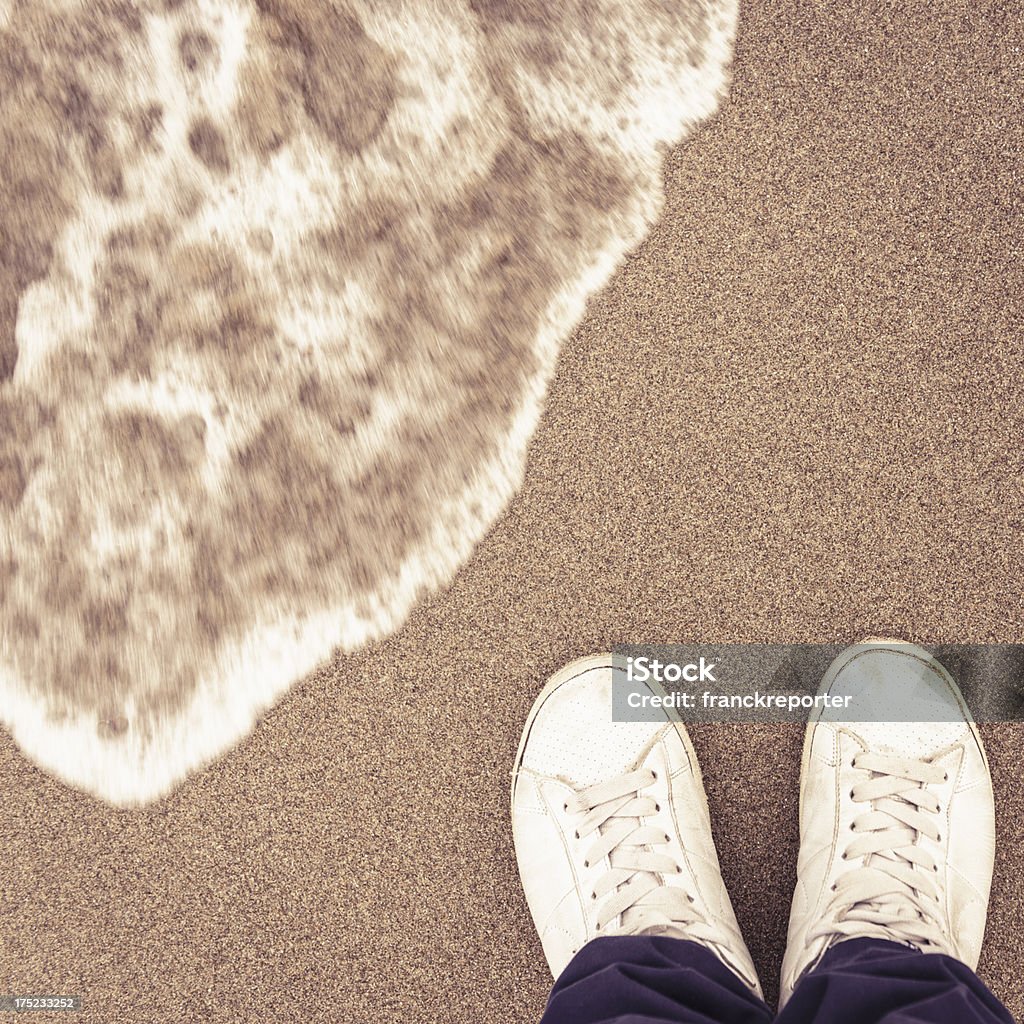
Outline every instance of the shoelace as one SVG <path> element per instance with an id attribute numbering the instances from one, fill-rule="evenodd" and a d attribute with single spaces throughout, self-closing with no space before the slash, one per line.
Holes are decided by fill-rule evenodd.
<path id="1" fill-rule="evenodd" d="M 824 937 L 873 935 L 880 938 L 906 942 L 924 951 L 951 952 L 943 923 L 937 864 L 933 856 L 918 844 L 921 836 L 940 842 L 940 798 L 923 787 L 947 781 L 944 769 L 925 761 L 874 752 L 862 752 L 854 758 L 853 767 L 872 773 L 870 778 L 855 785 L 850 795 L 855 802 L 869 804 L 871 808 L 853 819 L 852 830 L 856 835 L 842 853 L 843 860 L 863 862 L 840 875 L 833 887 L 833 897 L 821 924 L 808 935 L 809 941 Z"/>
<path id="2" fill-rule="evenodd" d="M 594 785 L 578 793 L 566 803 L 565 810 L 580 817 L 577 828 L 577 838 L 596 837 L 587 852 L 584 866 L 589 867 L 608 857 L 610 866 L 595 884 L 591 898 L 604 901 L 598 909 L 597 924 L 598 931 L 608 931 L 608 925 L 621 915 L 622 919 L 614 934 L 630 934 L 676 927 L 684 927 L 688 937 L 713 943 L 718 938 L 694 904 L 694 898 L 678 886 L 665 886 L 660 876 L 680 874 L 683 868 L 670 856 L 653 849 L 671 842 L 670 837 L 658 827 L 644 824 L 644 819 L 657 813 L 660 809 L 654 798 L 642 792 L 658 779 L 655 772 L 643 768 Z"/>

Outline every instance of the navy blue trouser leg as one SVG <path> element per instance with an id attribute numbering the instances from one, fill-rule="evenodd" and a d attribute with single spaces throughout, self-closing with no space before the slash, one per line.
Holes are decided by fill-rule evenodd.
<path id="1" fill-rule="evenodd" d="M 774 1014 L 713 953 L 697 943 L 673 938 L 646 936 L 621 936 L 596 939 L 583 947 L 557 979 L 541 1024 L 697 1024 L 769 1024 Z"/>
<path id="2" fill-rule="evenodd" d="M 816 1021 L 831 1024 L 1014 1024 L 1009 1013 L 967 965 L 947 956 L 921 953 L 902 944 L 873 939 L 855 939 L 835 944 L 815 970 L 805 975 L 778 1019 L 778 1024 L 809 1024 Z"/>
<path id="3" fill-rule="evenodd" d="M 626 936 L 599 939 L 586 945 L 557 979 L 541 1024 L 769 1024 L 774 1016 L 718 958 L 697 943 L 664 937 Z M 817 967 L 802 980 L 776 1024 L 1014 1024 L 1008 1012 L 966 965 L 945 956 L 919 953 L 900 944 L 871 939 L 857 939 L 836 944 Z"/>

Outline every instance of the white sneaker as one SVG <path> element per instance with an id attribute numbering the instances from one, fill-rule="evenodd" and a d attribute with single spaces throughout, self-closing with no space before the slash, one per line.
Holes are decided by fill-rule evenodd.
<path id="1" fill-rule="evenodd" d="M 760 987 L 720 872 L 699 768 L 685 728 L 667 720 L 651 723 L 612 722 L 612 655 L 599 655 L 577 661 L 558 672 L 545 686 L 527 720 L 514 768 L 512 787 L 512 824 L 516 853 L 526 897 L 553 975 L 557 977 L 582 946 L 599 935 L 656 934 L 693 940 L 708 947 L 760 997 Z"/>
<path id="2" fill-rule="evenodd" d="M 928 953 L 946 953 L 976 968 L 983 938 L 994 857 L 994 817 L 993 792 L 984 748 L 955 681 L 935 659 L 919 647 L 894 641 L 868 642 L 847 650 L 831 665 L 818 692 L 853 696 L 851 707 L 875 707 L 870 718 L 892 714 L 894 694 L 900 703 L 933 720 L 921 722 L 846 722 L 821 720 L 828 710 L 812 717 L 805 737 L 800 800 L 801 842 L 787 946 L 781 977 L 780 1006 L 787 1001 L 798 981 L 837 941 L 868 936 L 899 942 Z"/>

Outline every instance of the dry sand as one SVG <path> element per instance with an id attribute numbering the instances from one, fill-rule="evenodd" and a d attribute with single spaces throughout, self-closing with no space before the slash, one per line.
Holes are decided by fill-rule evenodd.
<path id="1" fill-rule="evenodd" d="M 716 120 L 666 161 L 668 203 L 655 233 L 599 298 L 563 353 L 522 491 L 450 589 L 421 606 L 403 631 L 362 656 L 341 660 L 296 688 L 243 745 L 159 804 L 142 812 L 111 811 L 49 779 L 0 739 L 0 991 L 81 992 L 89 1008 L 80 1021 L 294 1021 L 527 1022 L 538 1017 L 550 982 L 521 896 L 509 835 L 506 783 L 522 720 L 545 677 L 568 659 L 621 641 L 854 639 L 879 629 L 925 640 L 1024 640 L 1020 294 L 1021 26 L 1006 4 L 836 5 L 788 3 L 744 9 L 731 97 Z M 775 993 L 794 872 L 799 728 L 707 727 L 693 731 L 709 790 L 724 871 L 766 988 Z M 982 975 L 1017 1015 L 1024 1014 L 1024 813 L 1020 761 L 1024 725 L 984 728 L 997 787 L 999 851 Z"/>

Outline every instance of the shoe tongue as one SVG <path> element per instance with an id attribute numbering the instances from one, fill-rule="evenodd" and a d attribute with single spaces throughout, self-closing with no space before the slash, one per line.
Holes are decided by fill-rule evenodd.
<path id="1" fill-rule="evenodd" d="M 675 923 L 670 922 L 663 924 L 653 924 L 638 930 L 635 934 L 648 936 L 672 938 L 687 941 L 695 941 L 702 945 L 715 955 L 746 984 L 755 992 L 759 990 L 756 977 L 751 977 L 748 970 L 738 957 L 736 957 L 726 943 L 712 942 L 704 938 L 697 938 L 685 928 Z"/>
<path id="2" fill-rule="evenodd" d="M 635 934 L 637 935 L 674 938 L 686 940 L 691 938 L 684 929 L 673 923 L 666 923 L 664 924 L 656 924 L 650 925 L 639 930 Z"/>
<path id="3" fill-rule="evenodd" d="M 917 952 L 923 953 L 925 949 L 903 938 L 895 935 L 883 928 L 874 929 L 866 928 L 863 934 L 850 935 L 836 934 L 830 937 L 819 955 L 812 961 L 801 975 L 808 973 L 820 964 L 821 959 L 832 949 L 844 942 L 867 938 L 883 940 L 904 946 Z"/>

